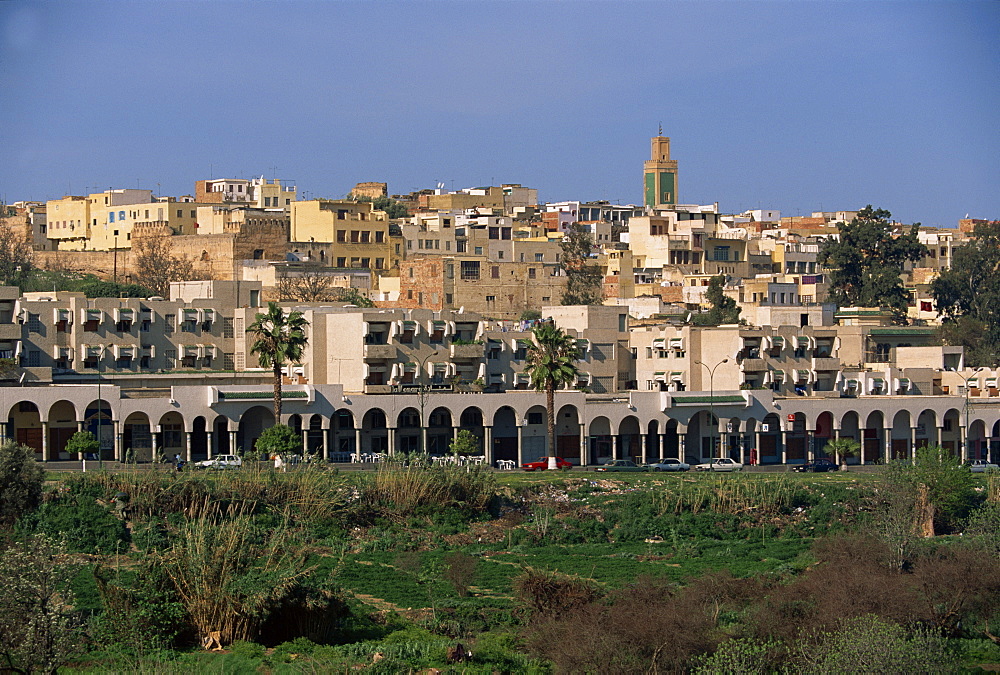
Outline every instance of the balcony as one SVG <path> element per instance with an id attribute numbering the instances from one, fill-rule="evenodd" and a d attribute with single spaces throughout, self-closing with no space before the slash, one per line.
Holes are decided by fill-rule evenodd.
<path id="1" fill-rule="evenodd" d="M 364 358 L 374 360 L 392 360 L 396 359 L 397 349 L 395 345 L 364 345 Z"/>
<path id="2" fill-rule="evenodd" d="M 477 344 L 450 344 L 450 354 L 452 359 L 482 359 L 485 352 L 485 347 L 483 343 Z"/>
<path id="3" fill-rule="evenodd" d="M 741 369 L 744 372 L 752 372 L 767 371 L 767 366 L 765 359 L 756 358 L 750 358 L 742 360 Z"/>
<path id="4" fill-rule="evenodd" d="M 839 358 L 827 357 L 816 357 L 812 359 L 812 369 L 816 371 L 838 371 L 841 367 L 841 361 Z"/>

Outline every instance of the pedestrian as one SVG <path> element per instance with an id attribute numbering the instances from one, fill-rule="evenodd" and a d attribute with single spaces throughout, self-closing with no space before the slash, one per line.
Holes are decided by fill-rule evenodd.
<path id="1" fill-rule="evenodd" d="M 282 458 L 280 454 L 274 454 L 274 468 L 277 472 L 279 470 L 285 473 L 284 463 Z"/>
<path id="2" fill-rule="evenodd" d="M 174 459 L 176 467 L 176 472 L 181 472 L 183 467 L 184 463 L 179 454 L 175 454 Z"/>

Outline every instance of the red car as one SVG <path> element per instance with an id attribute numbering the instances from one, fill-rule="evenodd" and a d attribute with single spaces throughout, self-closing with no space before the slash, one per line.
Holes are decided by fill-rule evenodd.
<path id="1" fill-rule="evenodd" d="M 544 470 L 549 467 L 549 457 L 543 457 L 535 461 L 523 464 L 522 467 L 525 471 Z M 572 467 L 571 463 L 561 458 L 555 458 L 557 469 L 568 469 Z"/>

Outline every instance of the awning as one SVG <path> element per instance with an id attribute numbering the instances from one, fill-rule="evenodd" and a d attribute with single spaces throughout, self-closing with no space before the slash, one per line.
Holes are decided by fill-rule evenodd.
<path id="1" fill-rule="evenodd" d="M 665 343 L 665 339 L 661 338 L 657 338 L 652 341 L 652 347 L 658 349 L 664 349 Z"/>
<path id="2" fill-rule="evenodd" d="M 972 378 L 967 381 L 967 386 L 971 388 L 979 388 L 979 379 L 977 378 Z"/>
<path id="3" fill-rule="evenodd" d="M 783 381 L 785 378 L 785 372 L 782 370 L 776 370 L 771 370 L 773 381 Z"/>
<path id="4" fill-rule="evenodd" d="M 530 381 L 530 373 L 521 372 L 515 374 L 516 381 L 521 382 L 526 382 Z"/>
<path id="5" fill-rule="evenodd" d="M 683 350 L 683 338 L 670 338 L 669 344 L 672 349 L 679 350 Z"/>
<path id="6" fill-rule="evenodd" d="M 854 379 L 847 379 L 845 382 L 845 386 L 848 388 L 857 388 L 858 386 L 858 380 Z"/>
<path id="7" fill-rule="evenodd" d="M 656 371 L 658 372 L 654 372 L 654 381 L 666 381 L 666 372 L 664 371 Z"/>
<path id="8" fill-rule="evenodd" d="M 908 391 L 910 387 L 910 379 L 906 378 L 900 378 L 898 381 L 898 388 L 902 390 Z"/>
<path id="9" fill-rule="evenodd" d="M 810 379 L 810 370 L 805 370 L 800 369 L 796 371 L 796 382 L 808 383 Z"/>
<path id="10" fill-rule="evenodd" d="M 684 375 L 683 371 L 674 371 L 670 373 L 670 379 L 673 381 L 682 381 Z"/>
<path id="11" fill-rule="evenodd" d="M 986 378 L 985 383 L 986 388 L 997 388 L 998 384 L 998 378 L 994 377 L 990 378 Z"/>
<path id="12" fill-rule="evenodd" d="M 772 344 L 775 348 L 779 348 L 784 346 L 784 338 L 781 336 L 774 336 L 771 338 Z"/>
<path id="13" fill-rule="evenodd" d="M 807 336 L 796 336 L 796 343 L 801 347 L 807 347 L 810 342 L 810 338 Z"/>
<path id="14" fill-rule="evenodd" d="M 588 351 L 591 342 L 587 339 L 582 338 L 578 338 L 575 342 L 576 346 L 580 352 L 584 352 Z"/>

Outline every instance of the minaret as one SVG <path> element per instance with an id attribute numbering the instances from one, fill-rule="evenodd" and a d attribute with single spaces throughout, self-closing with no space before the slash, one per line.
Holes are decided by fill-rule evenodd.
<path id="1" fill-rule="evenodd" d="M 644 163 L 644 205 L 651 208 L 665 208 L 674 207 L 677 203 L 677 160 L 670 160 L 670 138 L 662 136 L 662 125 L 659 130 L 659 136 L 651 138 L 651 159 Z"/>

